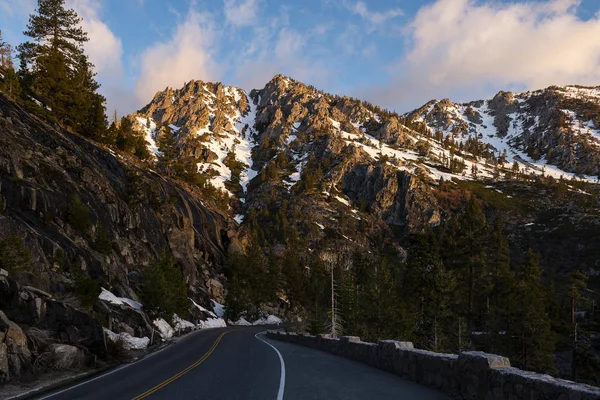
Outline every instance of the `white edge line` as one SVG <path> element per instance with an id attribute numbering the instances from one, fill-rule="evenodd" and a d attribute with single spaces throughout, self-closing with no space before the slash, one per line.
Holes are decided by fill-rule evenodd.
<path id="1" fill-rule="evenodd" d="M 106 373 L 89 380 L 87 380 L 76 385 L 69 387 L 58 392 L 56 392 L 40 398 L 39 400 L 43 400 L 48 399 L 76 388 L 90 383 L 99 379 L 103 378 L 119 371 L 133 364 L 126 364 L 128 365 L 123 365 L 112 370 Z M 43 387 L 42 389 L 39 390 L 43 390 Z"/>
<path id="2" fill-rule="evenodd" d="M 268 331 L 263 331 L 265 332 L 260 332 L 255 335 L 255 339 L 256 338 L 264 343 L 268 345 L 275 350 L 279 357 L 281 369 L 280 380 L 279 390 L 278 393 L 277 400 L 283 400 L 283 398 L 285 387 L 285 364 L 282 356 L 278 349 L 274 346 L 268 342 L 258 337 L 258 335 L 264 334 L 264 333 Z"/>
<path id="3" fill-rule="evenodd" d="M 174 341 L 172 345 L 168 345 L 159 350 L 152 353 L 141 359 L 129 364 L 122 365 L 108 372 L 94 378 L 85 381 L 73 386 L 64 389 L 58 392 L 52 393 L 38 399 L 39 400 L 43 400 L 52 398 L 58 395 L 72 390 L 78 387 L 86 385 L 92 382 L 103 378 L 124 369 L 132 366 L 138 363 L 148 359 L 160 353 L 178 343 Z M 33 395 L 36 391 L 32 391 L 31 394 Z M 39 391 L 43 391 L 43 388 L 40 388 Z"/>

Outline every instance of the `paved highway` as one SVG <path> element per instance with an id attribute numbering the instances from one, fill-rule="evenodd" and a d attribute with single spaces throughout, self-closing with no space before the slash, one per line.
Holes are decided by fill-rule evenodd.
<path id="1" fill-rule="evenodd" d="M 421 399 L 428 400 L 449 398 L 434 390 L 404 380 L 392 374 L 343 358 L 315 350 L 267 339 L 261 333 L 265 327 L 239 328 L 230 328 L 206 330 L 193 333 L 174 344 L 135 363 L 122 366 L 91 380 L 66 389 L 39 397 L 48 400 L 66 400 L 83 399 L 87 400 L 196 399 L 224 400 L 247 399 L 273 400 L 338 399 Z"/>

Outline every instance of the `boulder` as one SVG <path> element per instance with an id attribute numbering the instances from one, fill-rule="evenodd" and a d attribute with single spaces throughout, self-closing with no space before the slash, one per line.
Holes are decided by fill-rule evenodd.
<path id="1" fill-rule="evenodd" d="M 13 376 L 19 376 L 28 370 L 31 364 L 31 355 L 27 343 L 27 337 L 21 328 L 15 323 L 9 319 L 3 311 L 0 311 L 0 380 L 6 380 Z"/>
<path id="2" fill-rule="evenodd" d="M 0 382 L 6 382 L 10 377 L 9 364 L 7 346 L 5 343 L 0 343 Z M 4 333 L 0 333 L 0 337 L 3 341 Z"/>
<path id="3" fill-rule="evenodd" d="M 222 284 L 222 283 L 215 279 L 210 279 L 208 282 L 208 287 L 209 293 L 212 299 L 213 299 L 219 303 L 224 303 L 224 288 Z"/>
<path id="4" fill-rule="evenodd" d="M 62 344 L 51 344 L 48 349 L 51 355 L 53 368 L 60 370 L 66 370 L 80 368 L 85 366 L 87 357 L 83 349 L 70 345 Z"/>

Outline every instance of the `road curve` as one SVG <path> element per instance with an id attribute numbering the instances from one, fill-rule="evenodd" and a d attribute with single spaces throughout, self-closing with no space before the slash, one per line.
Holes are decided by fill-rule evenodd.
<path id="1" fill-rule="evenodd" d="M 45 400 L 65 400 L 84 399 L 88 400 L 197 399 L 225 400 L 246 399 L 274 400 L 327 399 L 422 399 L 426 400 L 449 399 L 444 394 L 404 380 L 392 374 L 356 362 L 319 351 L 267 339 L 261 333 L 265 327 L 237 328 L 230 327 L 195 332 L 163 350 L 132 364 L 125 365 L 91 380 L 72 387 L 38 397 Z"/>

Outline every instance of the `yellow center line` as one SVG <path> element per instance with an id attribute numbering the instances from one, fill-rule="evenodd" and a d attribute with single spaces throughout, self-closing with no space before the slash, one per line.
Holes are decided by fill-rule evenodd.
<path id="1" fill-rule="evenodd" d="M 214 351 L 225 334 L 232 332 L 233 331 L 226 331 L 221 334 L 216 340 L 213 344 L 211 348 L 197 361 L 193 364 L 188 367 L 175 375 L 154 387 L 139 395 L 133 398 L 132 400 L 140 400 L 145 398 L 156 392 L 171 383 L 180 378 L 204 362 Z"/>

